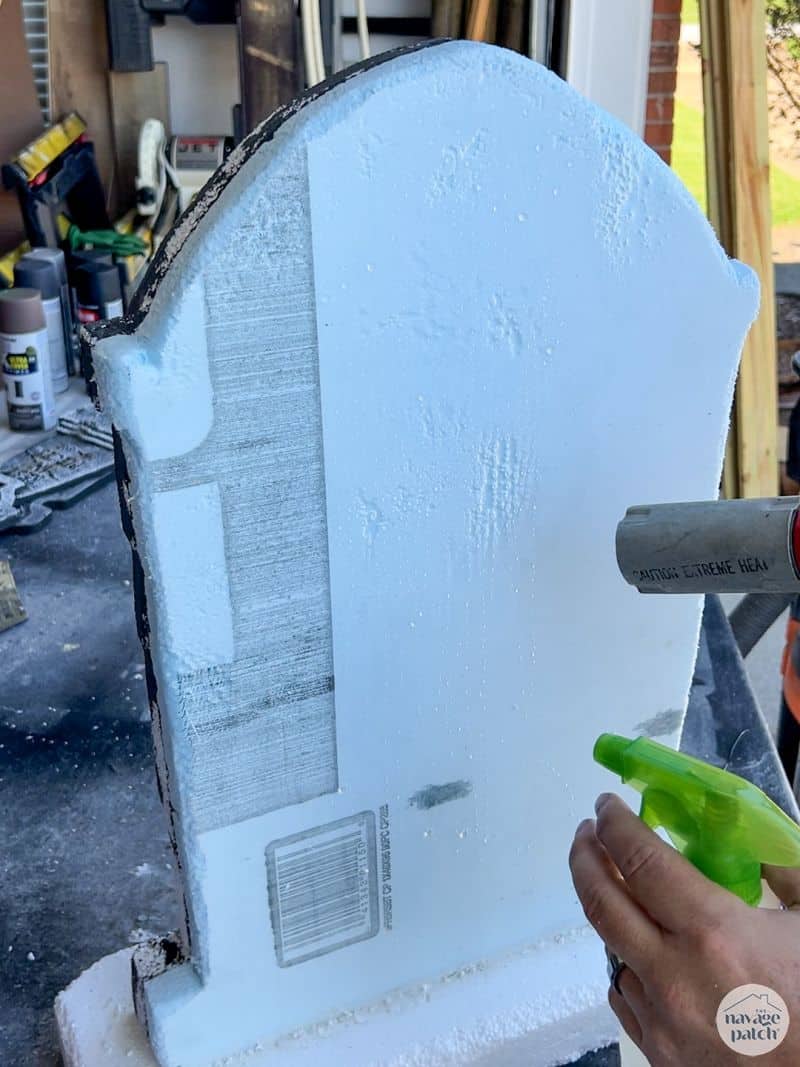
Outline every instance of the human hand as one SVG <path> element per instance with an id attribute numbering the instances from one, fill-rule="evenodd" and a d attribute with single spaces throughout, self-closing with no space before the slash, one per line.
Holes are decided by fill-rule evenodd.
<path id="1" fill-rule="evenodd" d="M 603 794 L 596 803 L 596 820 L 586 820 L 578 827 L 569 857 L 573 882 L 587 918 L 609 949 L 626 962 L 618 980 L 619 991 L 609 988 L 609 1003 L 627 1034 L 654 1067 L 713 1067 L 754 1062 L 730 1049 L 722 1041 L 716 1027 L 716 1015 L 722 999 L 739 985 L 760 984 L 777 992 L 787 1004 L 790 1022 L 784 1041 L 767 1056 L 770 1067 L 796 1067 L 800 1062 L 800 871 L 765 867 L 763 876 L 787 910 L 754 909 L 708 879 L 654 833 L 615 795 Z"/>

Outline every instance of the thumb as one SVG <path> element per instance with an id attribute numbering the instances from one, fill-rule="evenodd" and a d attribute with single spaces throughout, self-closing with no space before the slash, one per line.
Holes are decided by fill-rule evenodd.
<path id="1" fill-rule="evenodd" d="M 762 874 L 767 883 L 783 905 L 788 909 L 800 909 L 800 869 L 774 866 L 763 864 L 762 869 Z"/>

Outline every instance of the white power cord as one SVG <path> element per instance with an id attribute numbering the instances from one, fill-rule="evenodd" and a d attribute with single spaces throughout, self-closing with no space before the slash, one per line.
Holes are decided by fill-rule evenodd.
<path id="1" fill-rule="evenodd" d="M 369 33 L 366 6 L 366 0 L 356 0 L 356 10 L 358 34 L 362 59 L 367 59 L 371 56 Z"/>
<path id="2" fill-rule="evenodd" d="M 326 76 L 322 40 L 319 0 L 301 0 L 301 20 L 304 60 L 308 88 L 324 80 Z"/>
<path id="3" fill-rule="evenodd" d="M 319 81 L 317 74 L 316 55 L 314 44 L 311 7 L 315 0 L 301 0 L 300 10 L 304 60 L 307 86 L 311 87 Z"/>
<path id="4" fill-rule="evenodd" d="M 313 38 L 317 72 L 317 82 L 323 81 L 326 76 L 322 38 L 320 4 L 319 0 L 310 0 Z"/>
<path id="5" fill-rule="evenodd" d="M 307 85 L 310 87 L 324 80 L 326 75 L 322 39 L 320 5 L 319 0 L 300 0 L 300 7 L 303 49 Z M 359 43 L 362 60 L 370 58 L 371 52 L 366 6 L 366 0 L 355 0 Z"/>
<path id="6" fill-rule="evenodd" d="M 180 191 L 181 184 L 179 175 L 170 162 L 167 153 L 167 142 L 165 141 L 161 148 L 161 152 L 160 161 L 164 169 L 165 174 L 169 179 L 176 191 Z"/>
<path id="7" fill-rule="evenodd" d="M 166 189 L 166 176 L 163 165 L 163 158 L 166 136 L 164 125 L 159 119 L 149 118 L 144 121 L 140 130 L 138 144 L 138 163 L 135 184 L 137 192 L 137 211 L 142 216 L 156 218 L 160 212 Z"/>

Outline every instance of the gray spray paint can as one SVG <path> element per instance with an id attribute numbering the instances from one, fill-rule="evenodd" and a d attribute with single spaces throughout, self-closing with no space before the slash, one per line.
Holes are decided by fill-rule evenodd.
<path id="1" fill-rule="evenodd" d="M 0 366 L 6 391 L 9 426 L 12 430 L 23 431 L 50 429 L 55 427 L 57 420 L 50 365 L 50 346 L 42 300 L 38 291 L 26 288 L 13 288 L 0 293 Z"/>
<path id="2" fill-rule="evenodd" d="M 75 374 L 76 361 L 79 357 L 80 350 L 73 312 L 73 299 L 68 277 L 65 253 L 60 249 L 45 247 L 38 247 L 25 254 L 25 259 L 34 258 L 51 263 L 57 273 L 61 294 L 62 315 L 64 326 L 64 335 L 67 343 L 68 365 L 68 371 L 71 376 Z"/>
<path id="3" fill-rule="evenodd" d="M 61 290 L 56 269 L 53 264 L 41 259 L 24 257 L 15 265 L 14 272 L 15 287 L 35 289 L 40 293 L 46 321 L 50 348 L 50 368 L 55 394 L 65 392 L 69 387 L 68 368 L 67 343 L 64 333 L 64 324 L 61 300 Z"/>

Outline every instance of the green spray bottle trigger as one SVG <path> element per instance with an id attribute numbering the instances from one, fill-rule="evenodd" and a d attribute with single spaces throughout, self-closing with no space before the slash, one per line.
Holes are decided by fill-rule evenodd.
<path id="1" fill-rule="evenodd" d="M 640 816 L 652 829 L 663 828 L 679 851 L 707 877 L 737 895 L 748 904 L 757 905 L 762 897 L 761 864 L 800 868 L 800 827 L 759 789 L 743 778 L 646 738 L 630 739 L 606 732 L 595 742 L 594 759 L 642 794 Z"/>

